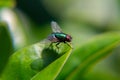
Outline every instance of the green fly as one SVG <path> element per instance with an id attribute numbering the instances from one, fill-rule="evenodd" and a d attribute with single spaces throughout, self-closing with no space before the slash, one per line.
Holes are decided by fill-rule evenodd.
<path id="1" fill-rule="evenodd" d="M 69 34 L 63 33 L 61 29 L 58 24 L 54 21 L 51 22 L 51 27 L 53 32 L 48 36 L 48 40 L 49 40 L 53 43 L 57 43 L 56 46 L 58 48 L 59 48 L 58 45 L 62 42 L 67 44 L 67 45 L 71 47 L 71 45 L 66 42 L 71 42 L 72 38 Z"/>

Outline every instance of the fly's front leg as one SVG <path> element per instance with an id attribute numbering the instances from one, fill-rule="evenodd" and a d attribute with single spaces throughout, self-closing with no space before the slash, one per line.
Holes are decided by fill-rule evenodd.
<path id="1" fill-rule="evenodd" d="M 72 48 L 71 43 L 65 42 L 69 47 L 73 49 L 73 46 Z"/>

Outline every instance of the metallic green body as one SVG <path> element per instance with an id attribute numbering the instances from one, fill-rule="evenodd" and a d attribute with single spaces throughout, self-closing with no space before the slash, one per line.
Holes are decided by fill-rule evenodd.
<path id="1" fill-rule="evenodd" d="M 66 38 L 67 35 L 64 33 L 56 33 L 54 34 L 55 36 L 59 41 L 60 42 L 65 42 Z"/>

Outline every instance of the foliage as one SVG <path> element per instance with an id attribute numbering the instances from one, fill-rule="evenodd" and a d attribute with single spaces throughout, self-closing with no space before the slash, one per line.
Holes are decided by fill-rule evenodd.
<path id="1" fill-rule="evenodd" d="M 0 80 L 56 80 L 111 80 L 119 80 L 119 61 L 119 54 L 118 56 L 119 50 L 120 37 L 119 26 L 119 19 L 115 16 L 109 17 L 111 16 L 103 17 L 108 13 L 103 12 L 99 17 L 96 11 L 93 15 L 91 11 L 84 12 L 83 8 L 79 11 L 78 5 L 86 2 L 79 0 L 75 0 L 75 2 L 69 1 L 62 1 L 57 2 L 52 0 L 50 2 L 46 0 L 42 1 L 38 0 L 33 1 L 31 0 L 27 5 L 22 4 L 23 2 L 18 0 L 14 1 L 15 0 L 2 0 L 0 3 Z M 71 34 L 73 39 L 71 44 L 72 48 L 65 43 L 60 43 L 57 48 L 55 43 L 51 45 L 51 42 L 47 40 L 47 36 L 51 33 L 50 28 L 50 24 L 51 16 L 54 16 L 60 23 L 61 27 L 65 33 Z M 36 8 L 31 11 L 29 4 L 33 4 L 38 3 L 31 8 Z M 90 12 L 91 16 L 86 15 Z M 41 11 L 35 11 L 39 9 L 39 6 Z M 84 7 L 85 10 L 88 10 L 87 7 Z M 63 17 L 60 22 L 61 15 Z M 25 0 L 24 4 L 28 2 Z M 104 5 L 105 7 L 110 5 Z M 90 17 L 95 15 L 96 13 L 95 17 Z M 113 31 L 117 29 L 119 31 Z M 116 15 L 114 12 L 112 14 Z M 26 15 L 24 13 L 25 11 Z M 16 6 L 15 5 L 16 2 Z"/>

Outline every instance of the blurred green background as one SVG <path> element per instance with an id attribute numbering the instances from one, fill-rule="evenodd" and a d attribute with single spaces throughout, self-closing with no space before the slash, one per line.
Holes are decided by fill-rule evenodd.
<path id="1" fill-rule="evenodd" d="M 61 27 L 63 31 L 64 32 L 70 34 L 73 38 L 72 44 L 73 44 L 74 49 L 79 47 L 82 43 L 84 43 L 90 39 L 94 36 L 98 34 L 100 34 L 111 31 L 119 31 L 120 29 L 120 0 L 0 0 L 0 23 L 6 23 L 9 30 L 10 35 L 12 38 L 11 42 L 13 42 L 14 51 L 26 46 L 40 41 L 47 37 L 52 31 L 50 27 L 50 22 L 53 20 L 58 22 L 58 23 Z M 120 47 L 118 46 L 112 53 L 110 56 L 97 63 L 85 76 L 84 80 L 119 80 L 120 72 Z"/>

